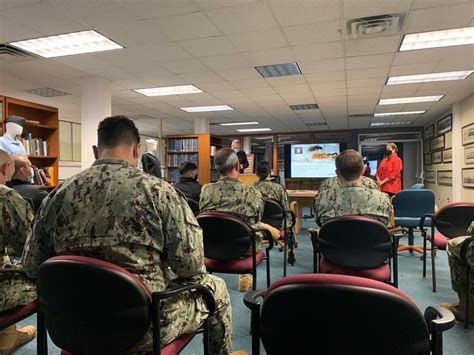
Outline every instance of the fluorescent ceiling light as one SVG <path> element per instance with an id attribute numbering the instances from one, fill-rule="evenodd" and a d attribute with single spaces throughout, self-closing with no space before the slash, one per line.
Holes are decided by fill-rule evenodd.
<path id="1" fill-rule="evenodd" d="M 427 82 L 440 81 L 458 80 L 462 80 L 466 78 L 474 72 L 474 70 L 464 70 L 466 71 L 447 72 L 437 73 L 423 74 L 413 75 L 399 76 L 389 77 L 386 85 L 391 85 L 406 84 Z"/>
<path id="2" fill-rule="evenodd" d="M 257 125 L 260 123 L 256 121 L 250 121 L 248 122 L 238 122 L 226 123 L 222 123 L 219 125 L 224 126 L 229 126 L 246 125 Z"/>
<path id="3" fill-rule="evenodd" d="M 255 128 L 253 129 L 237 129 L 238 132 L 264 132 L 271 131 L 271 129 L 269 128 Z"/>
<path id="4" fill-rule="evenodd" d="M 401 104 L 411 103 L 428 102 L 436 102 L 440 100 L 440 99 L 444 97 L 444 95 L 439 95 L 435 96 L 426 96 L 410 97 L 400 98 L 384 99 L 380 99 L 378 105 L 382 105 Z"/>
<path id="5" fill-rule="evenodd" d="M 373 122 L 369 125 L 372 126 L 390 126 L 407 125 L 412 125 L 413 123 L 413 121 L 398 121 L 396 122 Z"/>
<path id="6" fill-rule="evenodd" d="M 207 106 L 187 107 L 183 107 L 179 109 L 186 111 L 187 112 L 203 112 L 222 111 L 233 110 L 233 108 L 227 105 L 218 105 L 216 106 Z"/>
<path id="7" fill-rule="evenodd" d="M 264 137 L 260 136 L 262 137 L 255 137 L 252 139 L 260 140 L 264 140 L 273 139 L 273 136 L 262 136 Z"/>
<path id="8" fill-rule="evenodd" d="M 8 43 L 13 46 L 46 58 L 65 56 L 104 51 L 124 48 L 122 46 L 112 41 L 106 37 L 93 30 L 84 31 L 32 39 Z"/>
<path id="9" fill-rule="evenodd" d="M 137 89 L 133 89 L 133 91 L 137 92 L 146 96 L 161 96 L 176 95 L 180 95 L 196 93 L 202 93 L 203 91 L 193 85 L 180 85 L 182 86 L 159 87 L 151 88 Z"/>
<path id="10" fill-rule="evenodd" d="M 301 75 L 302 73 L 297 63 L 288 63 L 284 64 L 281 64 L 261 66 L 255 67 L 255 68 L 264 78 L 273 77 L 287 76 L 292 75 Z"/>
<path id="11" fill-rule="evenodd" d="M 398 112 L 380 113 L 376 113 L 375 112 L 374 117 L 385 117 L 390 116 L 409 115 L 419 115 L 424 113 L 427 111 L 407 111 L 403 112 Z"/>
<path id="12" fill-rule="evenodd" d="M 400 48 L 400 51 L 405 51 L 422 49 L 452 46 L 474 44 L 474 27 L 461 28 L 419 33 L 405 35 Z"/>

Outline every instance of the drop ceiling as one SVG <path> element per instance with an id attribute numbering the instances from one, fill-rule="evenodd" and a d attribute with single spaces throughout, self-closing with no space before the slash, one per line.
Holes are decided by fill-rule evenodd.
<path id="1" fill-rule="evenodd" d="M 14 62 L 0 59 L 0 93 L 58 107 L 62 119 L 80 121 L 80 77 L 99 76 L 112 81 L 112 114 L 124 114 L 133 117 L 143 133 L 153 135 L 157 130 L 156 119 L 163 119 L 164 134 L 193 132 L 195 118 L 205 117 L 214 123 L 249 121 L 257 121 L 276 132 L 308 131 L 311 126 L 321 123 L 317 130 L 368 128 L 373 120 L 370 116 L 352 118 L 348 116 L 399 111 L 427 111 L 423 115 L 410 117 L 418 127 L 448 111 L 454 103 L 474 93 L 474 75 L 465 80 L 386 86 L 386 77 L 474 69 L 474 46 L 470 45 L 403 52 L 398 52 L 403 35 L 409 33 L 473 26 L 474 2 L 458 0 L 237 0 L 109 0 L 97 1 L 75 0 L 2 0 L 0 4 L 0 43 L 84 30 L 93 29 L 125 47 L 121 50 L 48 59 L 35 58 Z M 404 23 L 399 33 L 354 40 L 343 31 L 348 20 L 386 14 L 404 14 Z M 205 93 L 176 96 L 147 97 L 131 90 L 135 89 L 174 85 L 195 85 Z M 265 79 L 255 70 L 256 66 L 290 63 L 297 62 L 302 74 Z M 440 101 L 418 103 L 377 106 L 379 99 L 430 95 L 445 95 Z M 178 108 L 182 107 L 230 105 L 234 111 L 188 113 Z M 30 94 L 25 91 L 46 86 L 72 95 L 47 98 Z M 240 127 L 212 125 L 211 132 L 217 134 L 232 134 Z M 293 111 L 289 105 L 317 104 L 320 109 Z M 402 116 L 386 118 L 391 121 L 408 120 Z"/>

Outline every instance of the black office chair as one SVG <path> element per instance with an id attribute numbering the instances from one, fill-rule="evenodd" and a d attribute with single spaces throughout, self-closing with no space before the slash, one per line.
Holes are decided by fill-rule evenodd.
<path id="1" fill-rule="evenodd" d="M 312 239 L 314 251 L 313 266 L 314 272 L 349 275 L 370 278 L 378 281 L 390 283 L 398 288 L 398 274 L 397 243 L 383 223 L 375 219 L 363 216 L 353 215 L 331 218 L 323 225 L 318 234 L 312 234 Z M 389 259 L 392 259 L 392 267 L 390 267 Z"/>
<path id="2" fill-rule="evenodd" d="M 150 293 L 137 277 L 122 268 L 101 260 L 78 256 L 58 256 L 45 261 L 39 269 L 39 306 L 38 315 L 44 318 L 44 327 L 38 330 L 38 340 L 45 344 L 37 350 L 40 355 L 47 355 L 46 328 L 54 344 L 72 354 L 113 354 L 124 353 L 140 341 L 152 325 L 153 335 L 153 354 L 177 354 L 190 342 L 196 333 L 186 334 L 160 349 L 160 301 L 183 292 L 196 291 L 203 297 L 211 314 L 215 311 L 215 304 L 212 294 L 204 285 L 190 285 L 163 292 Z M 207 330 L 207 320 L 200 331 L 204 332 L 204 353 L 209 354 Z"/>
<path id="3" fill-rule="evenodd" d="M 192 211 L 194 215 L 195 216 L 196 216 L 200 213 L 199 202 L 195 200 L 188 197 L 186 197 L 187 201 L 188 204 Z"/>
<path id="4" fill-rule="evenodd" d="M 265 291 L 249 291 L 244 298 L 244 302 L 252 311 L 252 355 L 260 355 L 260 339 L 268 355 L 305 354 L 430 354 L 442 354 L 442 333 L 455 325 L 455 318 L 449 310 L 439 307 L 428 307 L 423 315 L 413 300 L 397 288 L 374 280 L 344 275 L 313 274 L 289 275 L 275 282 Z"/>
<path id="5" fill-rule="evenodd" d="M 233 214 L 222 212 L 207 211 L 199 214 L 197 219 L 203 231 L 205 261 L 206 267 L 209 272 L 213 272 L 235 274 L 246 274 L 251 273 L 253 276 L 253 289 L 256 289 L 257 277 L 256 267 L 264 260 L 266 260 L 267 284 L 267 288 L 270 284 L 270 257 L 269 253 L 273 246 L 273 240 L 270 234 L 266 236 L 269 241 L 268 246 L 264 252 L 256 250 L 255 232 L 244 220 Z M 249 249 L 253 250 L 251 256 L 244 256 Z"/>
<path id="6" fill-rule="evenodd" d="M 287 261 L 293 266 L 296 260 L 295 257 L 294 249 L 297 245 L 293 229 L 296 221 L 295 214 L 291 210 L 285 211 L 282 205 L 276 200 L 269 198 L 264 198 L 264 209 L 262 222 L 280 230 L 280 236 L 283 240 L 284 263 L 283 266 L 283 276 L 286 276 L 287 272 Z M 287 218 L 289 215 L 291 219 L 291 225 L 287 227 Z"/>

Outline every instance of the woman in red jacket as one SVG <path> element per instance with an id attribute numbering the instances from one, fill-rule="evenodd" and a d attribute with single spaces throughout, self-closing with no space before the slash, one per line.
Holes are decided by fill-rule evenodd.
<path id="1" fill-rule="evenodd" d="M 397 155 L 398 149 L 395 143 L 390 143 L 386 145 L 386 149 L 385 154 L 386 156 L 378 166 L 377 171 L 375 175 L 379 186 L 382 191 L 392 196 L 399 192 L 402 188 L 401 183 L 401 172 L 403 168 L 402 161 Z"/>

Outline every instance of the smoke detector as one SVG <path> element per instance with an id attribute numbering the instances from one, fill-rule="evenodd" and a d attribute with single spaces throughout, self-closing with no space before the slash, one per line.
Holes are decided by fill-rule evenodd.
<path id="1" fill-rule="evenodd" d="M 401 14 L 388 14 L 384 15 L 381 15 L 348 20 L 346 29 L 348 37 L 355 39 L 365 38 L 369 38 L 384 35 L 391 35 L 399 33 L 401 30 L 402 25 L 404 21 L 405 15 Z"/>

